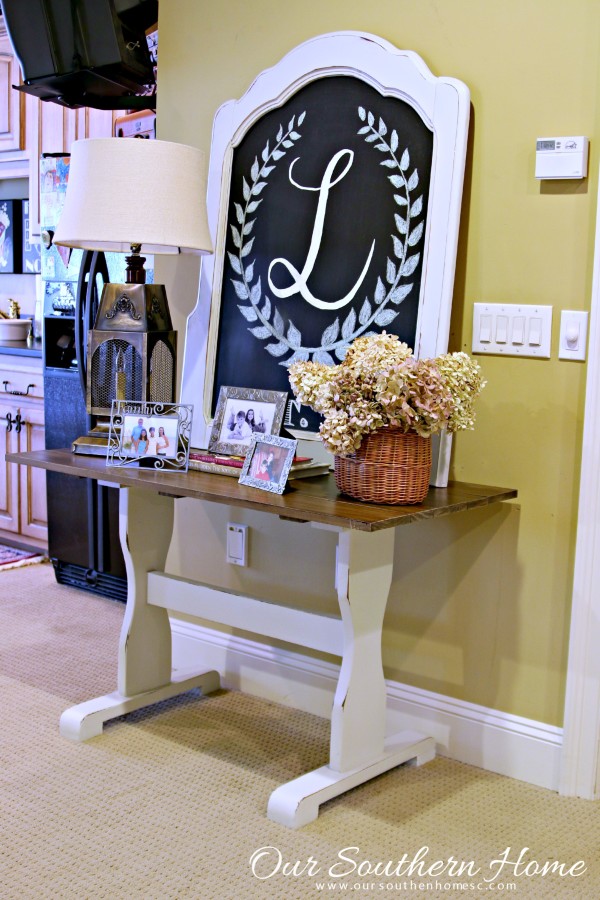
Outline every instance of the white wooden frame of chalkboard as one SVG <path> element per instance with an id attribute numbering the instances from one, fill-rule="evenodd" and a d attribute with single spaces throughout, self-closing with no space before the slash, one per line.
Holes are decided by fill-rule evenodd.
<path id="1" fill-rule="evenodd" d="M 208 217 L 215 248 L 215 255 L 203 258 L 197 305 L 188 318 L 182 381 L 182 402 L 194 403 L 196 409 L 191 440 L 192 447 L 206 447 L 212 424 L 211 407 L 221 295 L 226 257 L 227 223 L 233 153 L 247 132 L 262 116 L 282 105 L 300 89 L 314 80 L 339 75 L 348 75 L 363 80 L 385 96 L 401 99 L 414 108 L 433 134 L 433 152 L 415 345 L 414 351 L 417 356 L 434 356 L 447 351 L 469 117 L 469 90 L 462 82 L 450 77 L 435 77 L 416 53 L 398 49 L 384 39 L 360 32 L 339 32 L 319 36 L 296 47 L 275 66 L 261 73 L 241 99 L 227 102 L 217 111 L 213 128 L 207 196 Z M 450 438 L 436 442 L 431 484 L 444 485 L 448 478 Z"/>

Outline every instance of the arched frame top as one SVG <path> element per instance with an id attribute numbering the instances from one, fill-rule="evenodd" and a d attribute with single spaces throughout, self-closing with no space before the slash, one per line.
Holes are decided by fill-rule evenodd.
<path id="1" fill-rule="evenodd" d="M 433 137 L 428 208 L 422 247 L 422 268 L 414 351 L 421 356 L 432 356 L 447 350 L 469 116 L 469 92 L 466 85 L 454 78 L 434 76 L 417 53 L 398 49 L 380 37 L 358 32 L 340 32 L 318 36 L 296 47 L 275 66 L 262 72 L 240 99 L 227 102 L 218 109 L 213 126 L 207 198 L 209 224 L 215 248 L 214 256 L 203 258 L 197 305 L 188 319 L 183 369 L 182 402 L 195 404 L 192 446 L 206 447 L 212 419 L 211 409 L 223 285 L 227 278 L 228 221 L 234 154 L 251 128 L 266 114 L 281 107 L 301 89 L 321 79 L 349 76 L 366 83 L 384 97 L 398 98 L 414 109 Z"/>

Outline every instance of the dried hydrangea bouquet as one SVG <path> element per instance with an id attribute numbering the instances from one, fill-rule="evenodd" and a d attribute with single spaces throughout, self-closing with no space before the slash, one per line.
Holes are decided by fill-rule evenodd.
<path id="1" fill-rule="evenodd" d="M 294 363 L 289 370 L 290 383 L 297 398 L 325 417 L 319 429 L 325 446 L 334 454 L 336 482 L 342 492 L 363 500 L 385 503 L 421 503 L 427 493 L 431 466 L 431 436 L 445 428 L 449 432 L 472 428 L 474 424 L 473 404 L 485 385 L 478 364 L 463 352 L 446 354 L 432 359 L 415 359 L 411 349 L 396 336 L 384 333 L 377 335 L 357 338 L 350 347 L 343 362 L 335 367 L 308 361 Z"/>

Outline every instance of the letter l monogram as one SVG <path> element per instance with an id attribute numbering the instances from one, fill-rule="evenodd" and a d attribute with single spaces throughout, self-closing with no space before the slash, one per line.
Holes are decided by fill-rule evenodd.
<path id="1" fill-rule="evenodd" d="M 375 240 L 373 240 L 366 262 L 360 275 L 352 289 L 344 297 L 332 302 L 323 301 L 312 294 L 307 285 L 307 281 L 314 267 L 321 243 L 329 191 L 343 179 L 353 164 L 354 152 L 345 148 L 334 155 L 327 166 L 320 187 L 302 186 L 292 178 L 292 170 L 299 157 L 292 161 L 289 168 L 289 179 L 291 184 L 301 190 L 320 192 L 308 255 L 301 274 L 289 260 L 280 257 L 271 261 L 268 272 L 268 283 L 273 293 L 280 298 L 289 298 L 298 292 L 311 305 L 320 309 L 338 309 L 350 303 L 356 294 L 367 272 L 374 252 Z M 272 281 L 271 275 L 273 268 L 278 264 L 283 265 L 294 280 L 292 285 L 286 288 L 277 288 Z M 347 156 L 348 158 L 345 166 L 337 177 L 333 177 L 338 161 Z"/>

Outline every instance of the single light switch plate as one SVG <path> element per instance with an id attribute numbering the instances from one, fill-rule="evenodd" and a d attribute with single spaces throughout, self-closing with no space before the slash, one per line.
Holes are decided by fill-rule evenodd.
<path id="1" fill-rule="evenodd" d="M 564 310 L 561 313 L 561 320 L 558 358 L 565 360 L 576 360 L 583 361 L 586 357 L 587 331 L 588 325 L 588 312 Z"/>
<path id="2" fill-rule="evenodd" d="M 235 523 L 227 523 L 227 539 L 226 560 L 228 563 L 240 566 L 247 566 L 248 562 L 248 545 L 247 538 L 248 526 Z"/>
<path id="3" fill-rule="evenodd" d="M 472 353 L 545 358 L 550 358 L 552 319 L 552 307 L 537 305 L 474 303 Z"/>

